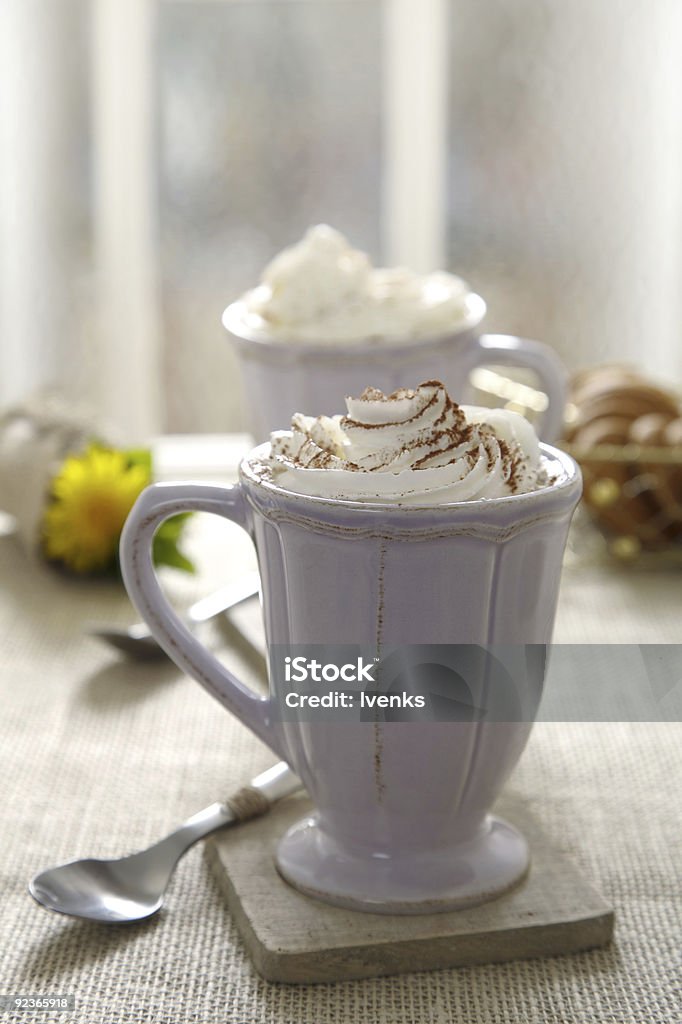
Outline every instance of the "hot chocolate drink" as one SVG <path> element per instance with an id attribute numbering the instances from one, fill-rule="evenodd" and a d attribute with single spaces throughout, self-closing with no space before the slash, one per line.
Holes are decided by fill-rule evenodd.
<path id="1" fill-rule="evenodd" d="M 121 563 L 128 592 L 160 643 L 178 665 L 216 696 L 296 771 L 317 806 L 280 841 L 275 858 L 281 876 L 307 894 L 345 907 L 383 913 L 431 913 L 489 900 L 517 883 L 528 869 L 529 851 L 524 836 L 490 810 L 526 743 L 541 692 L 545 645 L 550 641 L 566 532 L 580 493 L 580 470 L 566 454 L 538 442 L 531 427 L 512 413 L 457 406 L 437 380 L 385 394 L 371 387 L 347 402 L 347 416 L 294 417 L 292 430 L 277 432 L 242 461 L 239 485 L 229 489 L 196 484 L 154 485 L 138 499 L 123 534 Z M 192 510 L 215 513 L 242 526 L 255 543 L 262 580 L 263 623 L 268 652 L 269 697 L 252 692 L 185 627 L 164 597 L 152 565 L 153 538 L 158 525 L 171 515 Z M 432 710 L 414 719 L 383 717 L 381 700 L 414 693 L 413 682 L 420 681 L 420 693 L 431 699 Z M 331 708 L 333 718 L 310 714 L 310 691 L 292 694 L 288 668 L 310 667 L 316 708 Z M 340 679 L 366 686 L 370 704 L 341 692 Z M 446 720 L 435 713 L 441 696 L 458 712 Z"/>
<path id="2" fill-rule="evenodd" d="M 368 380 L 387 395 L 420 380 L 442 380 L 457 401 L 472 400 L 470 374 L 479 365 L 488 363 L 520 366 L 535 371 L 549 400 L 540 430 L 544 440 L 557 436 L 565 403 L 564 370 L 557 356 L 545 345 L 517 337 L 479 334 L 487 304 L 460 278 L 443 270 L 423 275 L 407 268 L 374 268 L 366 254 L 353 248 L 342 234 L 327 225 L 312 227 L 301 241 L 279 252 L 263 271 L 260 284 L 227 307 L 222 318 L 236 348 L 253 436 L 260 442 L 288 423 L 293 410 L 339 410 L 345 395 L 360 395 Z"/>

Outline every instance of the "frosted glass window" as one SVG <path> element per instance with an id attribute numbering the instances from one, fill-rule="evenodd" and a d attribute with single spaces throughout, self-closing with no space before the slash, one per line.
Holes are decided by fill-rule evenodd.
<path id="1" fill-rule="evenodd" d="M 381 161 L 381 5 L 372 3 L 186 3 L 161 3 L 158 33 L 159 101 L 160 251 L 168 429 L 177 430 L 227 430 L 241 426 L 240 396 L 228 342 L 219 320 L 224 306 L 255 281 L 262 266 L 278 249 L 298 239 L 308 225 L 324 220 L 344 231 L 359 246 L 379 257 Z"/>

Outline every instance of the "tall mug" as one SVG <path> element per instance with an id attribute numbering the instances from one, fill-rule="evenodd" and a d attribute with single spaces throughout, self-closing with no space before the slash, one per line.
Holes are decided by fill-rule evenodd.
<path id="1" fill-rule="evenodd" d="M 342 408 L 346 396 L 359 394 L 368 383 L 387 394 L 399 388 L 412 386 L 415 381 L 442 380 L 451 396 L 461 403 L 472 402 L 473 394 L 469 380 L 472 370 L 483 364 L 498 364 L 534 370 L 549 401 L 537 428 L 541 438 L 552 443 L 561 435 L 566 395 L 566 370 L 554 350 L 541 342 L 506 334 L 481 334 L 480 325 L 486 310 L 484 299 L 472 292 L 468 293 L 463 321 L 451 330 L 432 335 L 398 340 L 372 338 L 334 343 L 272 336 L 263 321 L 251 314 L 243 299 L 228 306 L 222 318 L 237 354 L 251 431 L 258 442 L 290 421 L 292 411 L 309 410 L 316 413 L 322 410 Z"/>
<path id="2" fill-rule="evenodd" d="M 130 597 L 166 652 L 285 760 L 302 779 L 317 809 L 281 838 L 275 859 L 282 877 L 310 896 L 346 907 L 376 912 L 417 913 L 454 909 L 490 899 L 519 882 L 529 867 L 527 842 L 515 827 L 489 811 L 527 742 L 542 684 L 542 659 L 536 656 L 551 639 L 566 532 L 581 489 L 579 469 L 566 454 L 545 445 L 541 446 L 550 484 L 532 493 L 440 505 L 404 507 L 306 496 L 286 491 L 260 473 L 268 446 L 257 448 L 241 463 L 239 484 L 229 489 L 191 484 L 156 484 L 141 494 L 125 526 L 120 557 Z M 259 697 L 229 671 L 189 632 L 164 598 L 152 566 L 151 547 L 154 532 L 167 517 L 188 510 L 210 511 L 242 525 L 255 543 L 262 582 L 262 606 L 269 661 L 270 695 Z M 292 654 L 332 653 L 353 650 L 358 657 L 347 663 L 372 676 L 370 665 L 392 664 L 395 679 L 410 679 L 417 664 L 436 661 L 447 670 L 441 697 L 471 672 L 475 677 L 474 712 L 442 720 L 427 711 L 413 720 L 376 712 L 377 700 L 361 711 L 362 686 L 352 694 L 355 706 L 341 714 L 304 712 L 288 678 Z M 317 688 L 338 692 L 343 686 L 322 681 Z M 509 651 L 506 664 L 499 666 L 499 650 Z"/>

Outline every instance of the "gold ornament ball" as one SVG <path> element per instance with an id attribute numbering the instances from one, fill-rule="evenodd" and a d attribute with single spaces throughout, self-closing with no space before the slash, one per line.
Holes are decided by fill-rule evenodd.
<path id="1" fill-rule="evenodd" d="M 614 504 L 620 496 L 620 487 L 615 479 L 608 477 L 604 477 L 594 482 L 589 489 L 589 499 L 597 508 L 605 508 Z"/>
<path id="2" fill-rule="evenodd" d="M 633 560 L 640 554 L 641 548 L 641 544 L 638 538 L 632 535 L 615 538 L 610 545 L 610 550 L 613 556 L 623 561 L 629 561 Z"/>

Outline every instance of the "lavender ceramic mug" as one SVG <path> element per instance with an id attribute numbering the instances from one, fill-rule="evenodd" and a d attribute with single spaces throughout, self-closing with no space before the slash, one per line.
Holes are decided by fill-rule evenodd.
<path id="1" fill-rule="evenodd" d="M 321 410 L 342 408 L 346 396 L 359 394 L 368 383 L 388 394 L 402 386 L 412 386 L 415 380 L 442 380 L 450 394 L 461 404 L 472 401 L 469 374 L 480 364 L 499 364 L 532 369 L 538 374 L 541 387 L 548 396 L 548 405 L 538 426 L 539 437 L 549 442 L 556 440 L 561 432 L 566 396 L 566 371 L 558 356 L 546 344 L 511 335 L 480 334 L 479 328 L 486 310 L 484 299 L 472 292 L 468 295 L 464 320 L 458 328 L 448 333 L 393 342 L 389 340 L 325 344 L 273 338 L 258 317 L 254 317 L 243 300 L 230 304 L 223 314 L 223 321 L 236 349 L 252 433 L 258 442 L 267 439 L 271 432 L 289 423 L 292 410 Z"/>
<path id="2" fill-rule="evenodd" d="M 287 492 L 259 476 L 256 466 L 268 447 L 257 449 L 241 464 L 239 484 L 228 489 L 196 484 L 157 484 L 144 491 L 133 508 L 122 536 L 121 559 L 125 584 L 132 599 L 164 650 L 299 773 L 316 806 L 316 813 L 293 827 L 281 841 L 275 858 L 281 875 L 302 891 L 335 904 L 374 912 L 415 913 L 453 909 L 490 899 L 514 885 L 526 872 L 530 857 L 525 840 L 513 826 L 490 814 L 491 806 L 525 746 L 532 724 L 532 710 L 517 721 L 283 721 L 277 675 L 270 664 L 271 696 L 262 699 L 231 674 L 183 625 L 162 594 L 150 557 L 154 532 L 167 517 L 191 509 L 215 513 L 241 525 L 253 539 L 259 560 L 265 632 L 269 654 L 291 644 L 348 644 L 379 648 L 400 645 L 546 644 L 551 639 L 563 552 L 569 523 L 581 490 L 580 472 L 568 455 L 543 444 L 542 451 L 553 484 L 533 493 L 451 504 L 403 507 L 308 497 Z"/>

